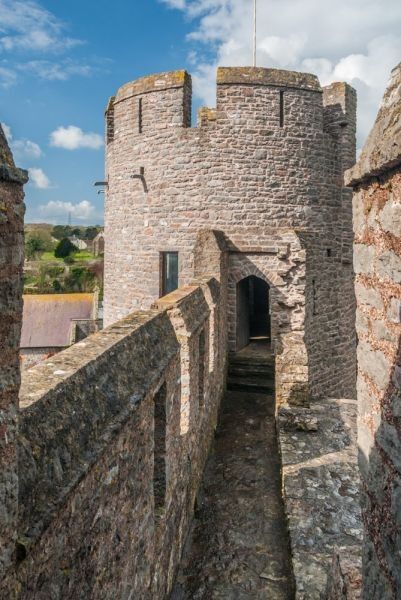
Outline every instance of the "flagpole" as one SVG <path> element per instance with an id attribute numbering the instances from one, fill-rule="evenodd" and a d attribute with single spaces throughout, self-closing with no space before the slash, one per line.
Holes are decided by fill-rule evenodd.
<path id="1" fill-rule="evenodd" d="M 253 46 L 253 66 L 256 67 L 256 58 L 257 38 L 257 26 L 256 28 L 257 22 L 257 0 L 254 0 L 254 25 Z"/>

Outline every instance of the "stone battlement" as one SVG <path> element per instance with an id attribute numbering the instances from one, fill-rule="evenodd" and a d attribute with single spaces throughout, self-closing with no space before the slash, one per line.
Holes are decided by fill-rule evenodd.
<path id="1" fill-rule="evenodd" d="M 224 256 L 213 233 L 209 232 L 198 244 L 199 270 L 197 282 L 165 297 L 151 310 L 134 313 L 24 373 L 20 396 L 19 437 L 19 511 L 15 562 L 2 585 L 2 593 L 10 598 L 25 597 L 38 591 L 45 597 L 51 597 L 57 589 L 57 597 L 127 597 L 127 588 L 141 598 L 164 598 L 170 590 L 187 534 L 196 496 L 217 418 L 219 403 L 225 388 L 226 361 Z M 212 276 L 202 276 L 203 266 L 207 264 Z"/>

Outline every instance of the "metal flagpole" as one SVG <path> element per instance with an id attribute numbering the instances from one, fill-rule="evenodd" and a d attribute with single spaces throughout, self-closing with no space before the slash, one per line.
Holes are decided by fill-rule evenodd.
<path id="1" fill-rule="evenodd" d="M 256 67 L 256 57 L 257 37 L 257 0 L 254 0 L 254 26 L 253 47 L 253 66 Z"/>

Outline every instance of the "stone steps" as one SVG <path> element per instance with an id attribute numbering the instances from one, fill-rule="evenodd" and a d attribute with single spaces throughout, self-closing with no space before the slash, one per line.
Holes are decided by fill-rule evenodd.
<path id="1" fill-rule="evenodd" d="M 274 358 L 270 355 L 261 357 L 257 356 L 246 356 L 239 354 L 230 357 L 228 372 L 227 389 L 230 391 L 239 391 L 270 394 L 274 393 Z"/>

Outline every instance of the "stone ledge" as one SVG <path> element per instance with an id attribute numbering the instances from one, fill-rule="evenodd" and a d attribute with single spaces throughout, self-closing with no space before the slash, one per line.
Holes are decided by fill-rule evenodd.
<path id="1" fill-rule="evenodd" d="M 372 130 L 365 144 L 361 155 L 356 165 L 345 173 L 345 185 L 350 186 L 355 186 L 372 177 L 377 177 L 401 164 L 401 63 L 393 69 L 389 84 L 384 95 L 381 106 Z"/>
<path id="2" fill-rule="evenodd" d="M 341 596 L 342 600 L 358 599 L 360 591 L 358 575 L 361 567 L 362 526 L 359 502 L 359 474 L 357 462 L 356 425 L 357 402 L 353 400 L 326 399 L 304 410 L 304 417 L 301 409 L 295 409 L 293 417 L 288 417 L 293 408 L 287 406 L 279 410 L 278 417 L 279 436 L 283 468 L 283 490 L 290 535 L 297 600 L 320 600 L 324 598 L 334 600 L 336 596 L 326 596 L 327 591 L 333 578 L 333 556 L 339 555 L 343 582 L 352 581 L 352 595 Z"/>
<path id="3" fill-rule="evenodd" d="M 180 88 L 191 85 L 191 77 L 186 70 L 180 70 L 178 71 L 166 72 L 158 74 L 150 75 L 128 83 L 119 88 L 113 103 L 116 104 L 133 96 L 166 90 L 169 89 Z"/>
<path id="4" fill-rule="evenodd" d="M 28 182 L 29 177 L 28 176 L 28 171 L 12 166 L 5 164 L 0 164 L 0 181 L 8 181 L 18 183 L 22 185 Z"/>
<path id="5" fill-rule="evenodd" d="M 310 74 L 284 70 L 253 67 L 220 67 L 217 71 L 217 85 L 255 85 L 284 87 L 302 89 L 321 93 L 322 91 L 318 78 L 314 75 Z"/>

